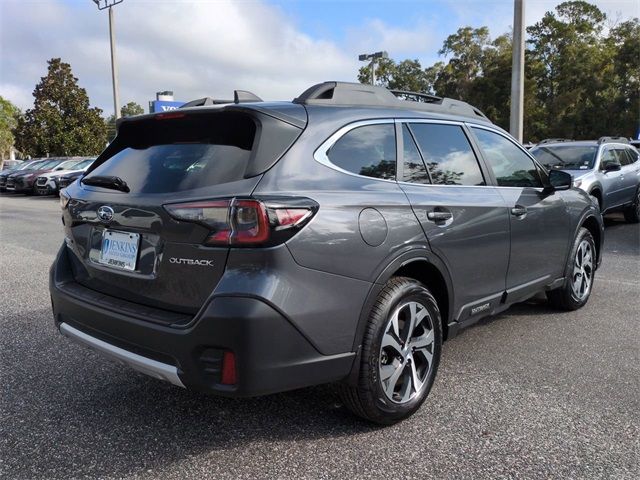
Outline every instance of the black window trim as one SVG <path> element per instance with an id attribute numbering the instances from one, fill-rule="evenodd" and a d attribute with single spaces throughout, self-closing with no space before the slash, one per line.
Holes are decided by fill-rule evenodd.
<path id="1" fill-rule="evenodd" d="M 528 157 L 530 158 L 540 175 L 542 187 L 527 187 L 505 186 L 498 185 L 497 179 L 492 169 L 489 167 L 490 176 L 493 185 L 500 188 L 520 189 L 524 188 L 533 189 L 541 192 L 545 189 L 545 185 L 549 184 L 547 170 L 536 160 L 534 156 L 517 142 L 517 140 L 505 132 L 488 126 L 469 122 L 465 122 L 472 137 L 479 151 L 484 164 L 489 166 L 488 160 L 484 157 L 484 153 L 480 147 L 479 141 L 473 131 L 473 128 L 483 129 L 502 136 L 513 144 Z"/>

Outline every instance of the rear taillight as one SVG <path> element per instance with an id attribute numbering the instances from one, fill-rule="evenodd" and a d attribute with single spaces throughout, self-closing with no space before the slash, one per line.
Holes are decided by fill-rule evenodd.
<path id="1" fill-rule="evenodd" d="M 284 242 L 306 224 L 317 210 L 318 204 L 306 198 L 288 198 L 272 198 L 263 200 L 234 198 L 222 200 L 202 201 L 165 205 L 164 207 L 171 216 L 177 220 L 198 223 L 209 228 L 210 233 L 204 243 L 208 245 L 257 246 L 269 246 Z"/>

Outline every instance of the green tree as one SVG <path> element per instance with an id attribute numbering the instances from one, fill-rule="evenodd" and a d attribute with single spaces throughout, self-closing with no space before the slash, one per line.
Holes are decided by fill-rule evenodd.
<path id="1" fill-rule="evenodd" d="M 376 65 L 376 84 L 394 90 L 398 90 L 427 93 L 429 92 L 430 86 L 427 75 L 425 71 L 418 60 L 404 60 L 398 63 L 389 58 L 382 58 Z M 371 84 L 371 70 L 370 65 L 360 67 L 358 78 L 361 83 L 367 84 Z"/>
<path id="2" fill-rule="evenodd" d="M 48 72 L 36 86 L 34 92 L 34 108 L 26 111 L 19 121 L 15 132 L 17 148 L 33 157 L 48 155 L 64 156 L 75 155 L 94 155 L 102 151 L 106 143 L 106 128 L 101 116 L 102 110 L 95 107 L 91 108 L 86 90 L 78 86 L 78 79 L 73 76 L 70 65 L 62 62 L 60 58 L 54 58 L 48 61 Z"/>
<path id="3" fill-rule="evenodd" d="M 11 148 L 15 144 L 15 139 L 12 131 L 17 127 L 18 121 L 21 115 L 21 111 L 9 101 L 0 96 L 0 159 L 8 158 L 10 154 Z"/>
<path id="4" fill-rule="evenodd" d="M 620 24 L 611 30 L 608 40 L 608 45 L 612 54 L 611 58 L 613 75 L 612 83 L 616 96 L 612 110 L 615 116 L 609 120 L 613 131 L 625 136 L 635 137 L 640 129 L 640 22 L 638 17 Z"/>
<path id="5" fill-rule="evenodd" d="M 120 111 L 121 113 L 121 117 L 126 117 L 144 114 L 144 110 L 142 106 L 132 101 L 121 107 Z M 105 121 L 107 129 L 107 135 L 110 142 L 115 138 L 116 134 L 116 124 L 114 115 L 110 115 Z"/>
<path id="6" fill-rule="evenodd" d="M 611 90 L 612 68 L 610 52 L 604 46 L 603 30 L 606 15 L 595 6 L 583 1 L 571 1 L 562 3 L 555 8 L 555 12 L 547 12 L 540 21 L 526 29 L 529 35 L 530 55 L 537 87 L 537 98 L 546 121 L 546 128 L 539 132 L 540 136 L 556 136 L 570 138 L 587 138 L 593 136 L 594 132 L 607 132 L 609 112 L 615 93 Z"/>

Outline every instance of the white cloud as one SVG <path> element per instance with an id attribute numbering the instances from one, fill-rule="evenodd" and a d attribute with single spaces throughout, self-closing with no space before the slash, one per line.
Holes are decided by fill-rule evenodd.
<path id="1" fill-rule="evenodd" d="M 205 96 L 230 98 L 234 89 L 250 90 L 266 99 L 291 99 L 312 84 L 329 79 L 355 80 L 358 64 L 354 55 L 341 49 L 333 42 L 315 39 L 299 31 L 288 17 L 277 8 L 260 2 L 203 1 L 195 3 L 157 2 L 153 3 L 129 1 L 115 7 L 115 25 L 117 40 L 117 55 L 122 103 L 133 100 L 145 106 L 158 90 L 174 90 L 177 99 L 188 100 Z M 3 2 L 0 9 L 2 56 L 0 62 L 0 94 L 5 95 L 24 109 L 30 106 L 33 87 L 46 72 L 46 59 L 60 57 L 71 64 L 81 86 L 87 88 L 91 101 L 110 113 L 112 109 L 107 14 L 97 10 L 91 2 L 69 4 L 53 3 Z"/>
<path id="2" fill-rule="evenodd" d="M 207 96 L 229 99 L 234 89 L 250 90 L 266 99 L 291 99 L 312 84 L 326 80 L 355 81 L 360 63 L 357 59 L 358 54 L 374 50 L 387 50 L 393 59 L 418 58 L 425 66 L 435 61 L 443 40 L 460 26 L 489 26 L 494 37 L 508 31 L 513 22 L 513 0 L 449 0 L 439 4 L 433 15 L 413 14 L 402 28 L 387 19 L 373 18 L 355 19 L 341 31 L 325 30 L 318 39 L 303 32 L 297 19 L 264 0 L 201 0 L 197 1 L 159 0 L 126 0 L 115 8 L 117 51 L 122 103 L 134 100 L 145 107 L 158 90 L 174 90 L 177 99 L 186 100 Z M 92 104 L 102 107 L 106 116 L 112 112 L 112 102 L 107 13 L 98 11 L 90 0 L 0 0 L 0 93 L 24 108 L 31 107 L 33 87 L 46 72 L 46 60 L 57 56 L 71 64 L 81 86 L 87 89 Z M 640 2 L 636 0 L 594 0 L 596 4 L 612 18 L 640 16 Z M 527 0 L 526 23 L 531 25 L 558 4 L 560 0 Z M 340 2 L 324 2 L 317 7 L 340 9 Z M 408 1 L 402 8 L 413 5 L 428 13 L 430 7 Z M 388 9 L 399 8 L 393 1 L 389 0 Z"/>

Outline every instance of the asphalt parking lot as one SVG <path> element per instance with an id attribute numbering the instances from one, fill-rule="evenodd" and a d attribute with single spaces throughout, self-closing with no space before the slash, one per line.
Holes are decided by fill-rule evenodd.
<path id="1" fill-rule="evenodd" d="M 640 228 L 615 215 L 607 219 L 605 255 L 588 306 L 570 314 L 551 310 L 540 300 L 519 305 L 468 330 L 445 345 L 438 378 L 424 408 L 407 421 L 389 428 L 374 428 L 354 418 L 340 404 L 329 386 L 246 400 L 223 399 L 189 392 L 130 371 L 64 339 L 54 329 L 48 296 L 47 271 L 63 238 L 56 199 L 0 195 L 0 387 L 2 391 L 0 415 L 0 477 L 5 478 L 335 478 L 640 478 Z"/>

